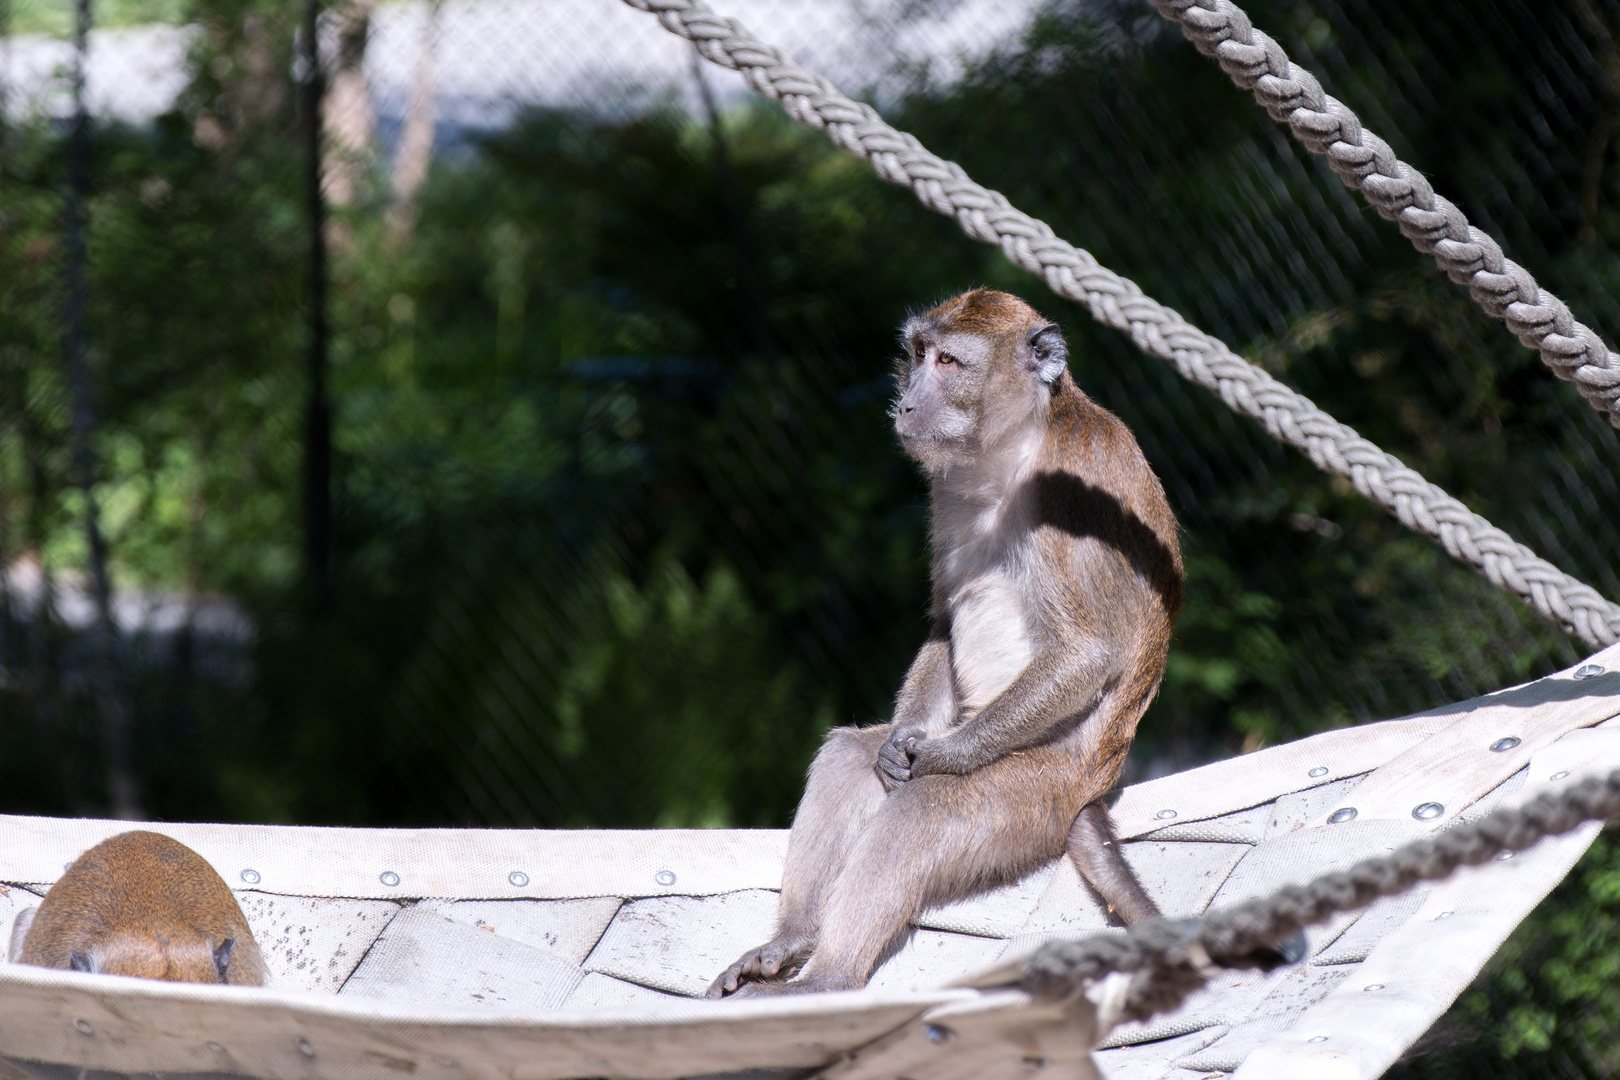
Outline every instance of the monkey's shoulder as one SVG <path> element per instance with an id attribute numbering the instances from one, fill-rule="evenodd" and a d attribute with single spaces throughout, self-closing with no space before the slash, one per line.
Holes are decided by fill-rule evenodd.
<path id="1" fill-rule="evenodd" d="M 1145 464 L 1145 458 L 1131 429 L 1120 417 L 1085 394 L 1070 378 L 1064 377 L 1056 387 L 1050 403 L 1048 419 L 1051 447 L 1061 458 L 1074 458 L 1074 463 L 1104 459 L 1133 460 Z"/>
<path id="2" fill-rule="evenodd" d="M 1175 526 L 1164 491 L 1129 427 L 1116 415 L 1096 403 L 1073 386 L 1054 396 L 1049 439 L 1039 471 L 1038 498 L 1044 510 L 1076 503 L 1118 502 L 1120 509 L 1138 518 L 1156 533 L 1173 534 Z"/>

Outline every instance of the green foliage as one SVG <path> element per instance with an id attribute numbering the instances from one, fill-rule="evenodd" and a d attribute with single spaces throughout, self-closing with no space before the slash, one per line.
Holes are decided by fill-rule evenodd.
<path id="1" fill-rule="evenodd" d="M 565 761 L 593 757 L 602 778 L 626 785 L 603 824 L 653 822 L 660 826 L 698 827 L 747 823 L 765 807 L 797 800 L 798 778 L 809 763 L 805 735 L 831 727 L 829 706 L 806 700 L 803 672 L 781 665 L 781 657 L 760 634 L 762 619 L 751 607 L 739 574 L 723 564 L 713 568 L 699 585 L 676 560 L 656 563 L 645 588 L 615 574 L 601 581 L 604 623 L 587 637 L 559 695 L 558 710 Z"/>
<path id="2" fill-rule="evenodd" d="M 74 0 L 8 0 L 0 9 L 0 33 L 27 34 L 46 34 L 61 38 L 71 37 L 74 23 Z M 109 28 L 147 23 L 180 23 L 185 16 L 187 5 L 185 0 L 96 0 L 94 7 L 95 26 Z"/>

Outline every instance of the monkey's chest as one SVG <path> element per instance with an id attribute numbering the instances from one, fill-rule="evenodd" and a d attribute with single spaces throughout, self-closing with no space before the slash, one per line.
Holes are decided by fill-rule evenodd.
<path id="1" fill-rule="evenodd" d="M 953 673 L 961 706 L 976 710 L 983 707 L 1006 689 L 1030 662 L 1034 651 L 1026 621 L 1023 599 L 1010 575 L 1001 572 L 981 576 L 957 595 L 951 606 L 951 637 Z"/>

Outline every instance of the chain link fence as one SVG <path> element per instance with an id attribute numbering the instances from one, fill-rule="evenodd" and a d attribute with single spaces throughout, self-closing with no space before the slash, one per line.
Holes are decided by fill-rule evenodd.
<path id="1" fill-rule="evenodd" d="M 319 9 L 320 203 L 308 200 L 306 10 L 260 0 L 108 0 L 86 37 L 88 308 L 96 481 L 89 500 L 73 478 L 63 274 L 74 11 L 35 0 L 0 3 L 0 564 L 0 810 L 105 814 L 120 774 L 136 778 L 140 810 L 159 818 L 551 826 L 786 825 L 812 751 L 827 726 L 881 720 L 927 623 L 926 488 L 893 443 L 886 416 L 894 328 L 909 309 L 977 283 L 1016 290 L 1066 326 L 1080 385 L 1131 423 L 1184 524 L 1188 595 L 1164 687 L 1132 751 L 1132 781 L 1335 726 L 1415 712 L 1556 670 L 1583 649 L 1199 390 L 783 115 L 645 15 L 612 0 L 335 0 Z M 721 9 L 840 86 L 1468 502 L 1562 569 L 1620 598 L 1620 448 L 1613 431 L 1143 4 L 1118 0 L 737 0 Z M 1591 0 L 1527 7 L 1313 0 L 1253 7 L 1260 24 L 1608 341 L 1620 339 L 1614 134 L 1620 121 L 1619 7 Z M 1509 1047 L 1551 1076 L 1601 1075 L 1606 1013 L 1557 982 L 1494 977 L 1453 1016 L 1409 1075 L 1444 1076 Z M 1557 929 L 1574 912 L 1606 911 L 1611 859 L 1601 845 L 1520 942 L 1527 957 L 1612 956 Z M 108 538 L 119 668 L 99 676 L 88 638 L 99 616 L 82 521 L 91 511 Z M 126 702 L 126 744 L 109 737 L 106 696 Z M 325 255 L 325 287 L 310 291 L 315 241 Z M 308 407 L 317 369 L 331 421 Z"/>

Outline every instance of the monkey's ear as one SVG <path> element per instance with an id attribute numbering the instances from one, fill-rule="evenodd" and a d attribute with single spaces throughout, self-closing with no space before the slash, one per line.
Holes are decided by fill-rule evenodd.
<path id="1" fill-rule="evenodd" d="M 94 973 L 94 968 L 91 960 L 86 953 L 78 949 L 70 950 L 70 969 L 82 973 Z"/>
<path id="2" fill-rule="evenodd" d="M 1042 382 L 1049 385 L 1055 382 L 1067 367 L 1068 359 L 1066 346 L 1060 330 L 1055 324 L 1047 324 L 1032 331 L 1026 341 L 1024 352 L 1027 366 Z"/>
<path id="3" fill-rule="evenodd" d="M 213 951 L 213 960 L 220 983 L 226 982 L 229 965 L 234 946 L 234 938 L 225 938 Z"/>

